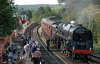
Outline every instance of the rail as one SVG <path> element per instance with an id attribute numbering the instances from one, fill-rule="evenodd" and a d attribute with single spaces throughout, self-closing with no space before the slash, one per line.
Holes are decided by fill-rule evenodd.
<path id="1" fill-rule="evenodd" d="M 100 55 L 92 54 L 90 56 L 89 54 L 89 59 L 93 59 L 91 60 L 98 62 L 100 64 Z"/>
<path id="2" fill-rule="evenodd" d="M 35 23 L 31 23 L 31 24 L 27 26 L 23 32 L 23 34 L 25 37 L 26 39 L 27 37 L 30 38 L 32 37 L 32 30 L 36 27 L 34 26 L 38 26 L 38 23 L 36 21 Z"/>

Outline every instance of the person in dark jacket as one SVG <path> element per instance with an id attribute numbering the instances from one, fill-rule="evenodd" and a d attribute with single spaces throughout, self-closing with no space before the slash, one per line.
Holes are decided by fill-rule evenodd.
<path id="1" fill-rule="evenodd" d="M 32 60 L 34 60 L 34 64 L 40 64 L 40 60 L 42 56 L 40 50 L 40 48 L 37 48 L 37 49 L 32 55 L 34 59 Z"/>
<path id="2" fill-rule="evenodd" d="M 13 52 L 13 48 L 12 43 L 10 43 L 7 48 L 8 53 L 9 52 Z"/>
<path id="3" fill-rule="evenodd" d="M 20 37 L 23 41 L 23 43 L 21 43 L 21 46 L 24 47 L 27 43 L 27 42 L 24 35 L 22 33 L 22 36 Z"/>
<path id="4" fill-rule="evenodd" d="M 29 54 L 29 58 L 33 57 L 32 56 L 31 53 L 32 55 L 32 49 L 34 44 L 35 46 L 35 42 L 34 38 L 30 38 L 32 39 L 29 41 L 29 49 L 30 53 Z"/>

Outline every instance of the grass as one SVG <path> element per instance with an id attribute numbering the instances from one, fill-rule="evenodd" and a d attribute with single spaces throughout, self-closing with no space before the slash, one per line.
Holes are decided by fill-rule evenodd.
<path id="1" fill-rule="evenodd" d="M 93 45 L 94 53 L 95 53 L 100 55 L 100 45 L 99 44 L 95 44 Z"/>

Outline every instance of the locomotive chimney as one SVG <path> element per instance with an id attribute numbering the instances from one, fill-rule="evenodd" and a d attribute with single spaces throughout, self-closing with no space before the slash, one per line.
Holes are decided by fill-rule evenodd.
<path id="1" fill-rule="evenodd" d="M 79 26 L 82 26 L 82 24 L 79 24 Z"/>

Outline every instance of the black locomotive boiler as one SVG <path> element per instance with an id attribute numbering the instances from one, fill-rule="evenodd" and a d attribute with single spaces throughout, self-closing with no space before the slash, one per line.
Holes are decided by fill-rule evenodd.
<path id="1" fill-rule="evenodd" d="M 50 16 L 52 17 L 47 17 L 42 19 L 41 23 L 42 31 L 45 35 L 51 39 L 52 39 L 53 43 L 62 51 L 66 53 L 68 57 L 72 57 L 73 60 L 75 57 L 79 57 L 83 59 L 86 59 L 88 55 L 92 53 L 93 51 L 93 47 L 92 36 L 92 32 L 85 27 L 80 24 L 76 24 L 74 21 L 72 21 L 69 23 L 56 22 L 58 21 L 54 20 L 55 16 Z"/>

